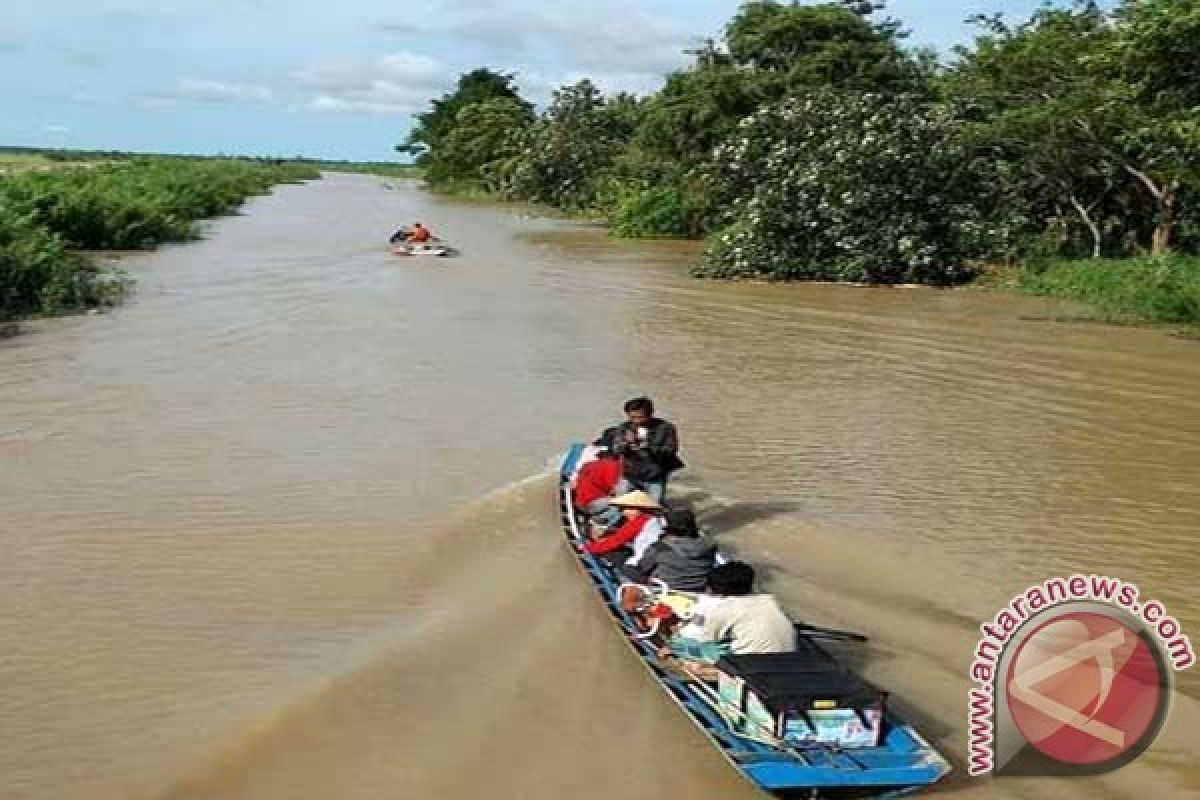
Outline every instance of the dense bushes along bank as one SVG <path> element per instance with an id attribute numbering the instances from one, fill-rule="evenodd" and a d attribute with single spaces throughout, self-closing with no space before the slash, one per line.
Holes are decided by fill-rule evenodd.
<path id="1" fill-rule="evenodd" d="M 165 242 L 186 240 L 196 235 L 195 221 L 231 212 L 249 196 L 265 193 L 274 184 L 319 177 L 313 168 L 236 160 L 145 159 L 129 163 L 45 173 L 28 173 L 0 178 L 0 318 L 67 311 L 111 302 L 120 292 L 124 282 L 105 276 L 71 250 L 146 249 Z"/>
<path id="2" fill-rule="evenodd" d="M 976 40 L 945 55 L 906 46 L 901 23 L 881 15 L 882 0 L 833 0 L 815 4 L 746 0 L 717 38 L 694 50 L 694 63 L 667 76 L 663 88 L 647 96 L 605 95 L 588 79 L 560 88 L 540 110 L 519 94 L 519 77 L 479 68 L 462 76 L 454 90 L 433 101 L 399 149 L 416 156 L 433 190 L 479 192 L 605 216 L 618 235 L 707 237 L 709 249 L 696 274 L 718 278 L 808 279 L 948 285 L 972 279 L 971 264 L 1135 258 L 1200 252 L 1200 8 L 1199 0 L 1051 0 L 1025 20 L 980 15 Z M 1128 265 L 1098 264 L 1088 271 L 1120 273 L 1120 281 L 1150 280 L 1159 273 L 1140 260 Z"/>

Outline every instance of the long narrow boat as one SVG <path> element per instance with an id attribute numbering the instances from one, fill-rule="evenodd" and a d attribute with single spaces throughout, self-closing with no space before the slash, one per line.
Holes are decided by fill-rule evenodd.
<path id="1" fill-rule="evenodd" d="M 948 762 L 907 723 L 888 710 L 883 717 L 882 734 L 877 746 L 844 748 L 823 744 L 791 744 L 769 737 L 755 736 L 723 709 L 717 692 L 706 683 L 682 676 L 659 658 L 655 644 L 637 637 L 639 631 L 632 617 L 622 609 L 618 594 L 622 581 L 608 566 L 583 550 L 584 539 L 572 501 L 572 480 L 580 464 L 586 446 L 575 443 L 561 461 L 558 498 L 563 533 L 575 557 L 628 642 L 658 682 L 737 769 L 756 786 L 780 797 L 835 798 L 893 798 L 912 794 L 939 781 L 950 769 Z M 800 649 L 828 654 L 811 637 L 801 636 Z"/>

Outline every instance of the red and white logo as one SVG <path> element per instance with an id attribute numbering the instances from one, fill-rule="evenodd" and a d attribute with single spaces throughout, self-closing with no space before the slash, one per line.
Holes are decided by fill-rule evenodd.
<path id="1" fill-rule="evenodd" d="M 1027 743 L 1046 756 L 1063 763 L 1095 767 L 1139 753 L 1156 733 L 1166 698 L 1167 677 L 1158 657 L 1141 633 L 1113 616 L 1089 611 L 1072 611 L 1040 624 L 1021 641 L 1003 678 L 1011 719 Z"/>
<path id="2" fill-rule="evenodd" d="M 969 670 L 974 685 L 968 692 L 968 771 L 971 776 L 998 775 L 1026 776 L 1071 773 L 1083 775 L 1098 774 L 1119 768 L 1144 752 L 1152 743 L 1165 722 L 1169 709 L 1173 673 L 1191 668 L 1196 662 L 1195 652 L 1179 621 L 1157 600 L 1143 598 L 1135 585 L 1106 575 L 1076 575 L 1052 578 L 1026 588 L 979 628 L 981 635 Z"/>

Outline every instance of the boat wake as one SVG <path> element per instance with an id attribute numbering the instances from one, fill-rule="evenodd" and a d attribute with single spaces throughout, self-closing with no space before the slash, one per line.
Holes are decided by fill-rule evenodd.
<path id="1" fill-rule="evenodd" d="M 159 796 L 173 800 L 224 798 L 534 797 L 605 797 L 628 790 L 631 774 L 653 794 L 755 798 L 755 792 L 734 775 L 672 704 L 662 701 L 581 582 L 558 537 L 553 475 L 548 473 L 517 482 L 434 524 L 405 563 L 397 564 L 397 592 L 404 596 L 406 611 L 385 629 L 363 640 L 333 668 L 328 664 L 298 687 L 283 707 L 259 715 L 210 750 L 210 754 Z"/>
<path id="2" fill-rule="evenodd" d="M 312 800 L 396 797 L 561 799 L 636 796 L 755 798 L 762 796 L 736 773 L 633 657 L 562 543 L 555 501 L 556 476 L 548 470 L 492 492 L 405 538 L 403 556 L 394 565 L 397 613 L 333 657 L 309 664 L 278 707 L 263 710 L 214 741 L 158 797 L 168 800 Z M 721 535 L 722 547 L 761 566 L 768 586 L 797 618 L 813 624 L 855 628 L 871 636 L 871 644 L 843 652 L 857 670 L 908 700 L 899 707 L 961 768 L 965 738 L 960 721 L 966 676 L 947 668 L 947 652 L 969 653 L 974 624 L 970 616 L 921 605 L 891 573 L 887 557 L 806 523 L 792 504 L 739 504 L 682 480 L 671 488 L 674 500 L 696 506 L 702 523 Z M 1038 788 L 1029 781 L 974 784 L 960 768 L 941 789 L 963 797 L 1016 797 Z M 1167 787 L 1136 764 L 1109 778 Z M 1088 797 L 1096 785 L 1063 788 L 1063 797 Z"/>

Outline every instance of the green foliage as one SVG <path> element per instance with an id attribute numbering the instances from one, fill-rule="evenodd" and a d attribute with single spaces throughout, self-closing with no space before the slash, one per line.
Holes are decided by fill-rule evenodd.
<path id="1" fill-rule="evenodd" d="M 841 0 L 819 3 L 746 0 L 726 26 L 721 39 L 704 41 L 691 66 L 668 75 L 663 89 L 645 98 L 605 97 L 587 80 L 559 89 L 550 107 L 535 116 L 517 95 L 508 76 L 481 69 L 468 74 L 419 121 L 410 142 L 432 166 L 431 183 L 528 200 L 566 210 L 603 211 L 619 236 L 715 235 L 700 275 L 950 284 L 967 278 L 974 260 L 1011 262 L 1016 257 L 1069 258 L 1195 252 L 1200 248 L 1200 10 L 1197 0 L 1118 0 L 1114 11 L 1093 0 L 1050 0 L 1025 20 L 1010 23 L 1002 14 L 975 17 L 981 35 L 946 65 L 932 51 L 906 47 L 900 22 L 879 16 L 882 0 Z"/>
<path id="2" fill-rule="evenodd" d="M 1021 287 L 1033 293 L 1063 297 L 1081 301 L 1097 307 L 1107 319 L 1193 324 L 1200 324 L 1200 257 L 1169 256 L 1162 258 L 1145 258 L 1121 260 L 1099 260 L 1050 262 L 1022 272 Z"/>
<path id="3" fill-rule="evenodd" d="M 512 191 L 518 197 L 565 210 L 583 210 L 595 208 L 606 187 L 605 182 L 619 155 L 629 144 L 638 123 L 640 104 L 627 94 L 606 100 L 591 81 L 584 80 L 556 91 L 550 107 L 527 131 L 512 180 Z"/>
<path id="4" fill-rule="evenodd" d="M 32 313 L 51 313 L 100 304 L 119 291 L 120 287 L 101 276 L 83 260 L 69 253 L 59 237 L 35 223 L 31 217 L 19 215 L 0 203 L 0 320 Z"/>
<path id="5" fill-rule="evenodd" d="M 799 89 L 828 87 L 869 92 L 911 92 L 919 89 L 921 73 L 916 64 L 897 44 L 898 26 L 890 22 L 874 25 L 866 16 L 873 8 L 831 3 L 816 5 L 785 4 L 771 0 L 752 0 L 743 5 L 726 29 L 726 42 L 734 64 L 764 72 L 779 88 L 778 95 Z"/>
<path id="6" fill-rule="evenodd" d="M 695 69 L 679 71 L 669 76 L 663 89 L 646 102 L 643 120 L 636 133 L 636 142 L 646 152 L 663 161 L 679 164 L 684 168 L 692 168 L 705 162 L 711 156 L 712 150 L 732 133 L 740 120 L 754 112 L 762 102 L 762 87 L 754 73 L 725 63 L 699 64 Z"/>
<path id="7" fill-rule="evenodd" d="M 423 177 L 424 172 L 421 168 L 411 164 L 392 162 L 358 162 L 298 159 L 286 161 L 287 165 L 307 167 L 315 172 L 326 171 L 333 172 L 372 175 L 384 177 L 416 179 Z"/>
<path id="8" fill-rule="evenodd" d="M 991 166 L 971 152 L 963 140 L 959 121 L 944 107 L 927 106 L 915 98 L 843 94 L 829 90 L 792 99 L 758 112 L 743 122 L 734 140 L 719 150 L 711 179 L 721 197 L 728 199 L 727 228 L 716 235 L 700 273 L 707 276 L 839 280 L 875 283 L 958 283 L 970 277 L 965 260 L 1004 250 L 1008 227 L 983 218 L 977 202 L 990 182 Z"/>
<path id="9" fill-rule="evenodd" d="M 1128 188 L 1128 177 L 1106 141 L 1113 124 L 1108 101 L 1111 91 L 1095 58 L 1112 40 L 1106 16 L 1092 3 L 1065 10 L 1044 7 L 1022 26 L 1010 27 L 1000 19 L 976 19 L 986 30 L 971 49 L 959 48 L 960 63 L 946 81 L 946 89 L 972 120 L 967 132 L 976 147 L 990 152 L 997 161 L 1010 165 L 1006 198 L 1038 223 L 1027 232 L 1042 244 L 1055 241 L 1060 252 L 1094 253 L 1120 246 L 1123 234 L 1114 217 L 1119 190 Z"/>
<path id="10" fill-rule="evenodd" d="M 462 185 L 476 185 L 490 192 L 502 192 L 511 177 L 513 159 L 520 153 L 521 135 L 534 119 L 528 104 L 508 97 L 497 97 L 465 105 L 458 112 L 455 125 L 446 135 L 436 157 L 432 159 L 426 176 L 431 186 L 442 187 L 455 183 Z"/>
<path id="11" fill-rule="evenodd" d="M 620 200 L 610 220 L 614 232 L 619 236 L 630 238 L 640 238 L 660 236 L 684 236 L 688 231 L 689 211 L 683 192 L 675 186 L 656 187 L 630 193 Z"/>
<path id="12" fill-rule="evenodd" d="M 1200 104 L 1195 87 L 1200 58 L 1200 13 L 1194 0 L 1149 0 L 1124 3 L 1115 15 L 1106 14 L 1093 2 L 1078 2 L 1069 8 L 1043 8 L 1027 22 L 1012 28 L 1000 18 L 980 19 L 986 30 L 971 49 L 960 49 L 960 63 L 945 83 L 950 93 L 975 112 L 977 144 L 991 147 L 997 158 L 1015 166 L 1010 195 L 1020 199 L 1042 231 L 1060 239 L 1062 253 L 1125 254 L 1145 249 L 1161 254 L 1181 239 L 1181 224 L 1190 212 L 1182 205 L 1199 181 L 1196 153 L 1200 146 Z"/>
<path id="13" fill-rule="evenodd" d="M 183 240 L 194 236 L 193 220 L 229 213 L 248 196 L 264 193 L 273 183 L 315 176 L 313 171 L 295 166 L 273 166 L 252 161 L 180 160 L 143 159 L 132 163 L 41 173 L 25 173 L 0 181 L 0 202 L 58 234 L 68 247 L 84 249 L 137 249 L 151 247 L 162 242 Z"/>
<path id="14" fill-rule="evenodd" d="M 1200 7 L 1195 0 L 1124 0 L 1116 13 L 1113 25 L 1115 44 L 1097 57 L 1108 69 L 1115 85 L 1112 104 L 1119 121 L 1113 145 L 1123 158 L 1126 171 L 1133 176 L 1144 191 L 1144 200 L 1153 205 L 1154 228 L 1150 240 L 1150 251 L 1158 256 L 1170 250 L 1177 236 L 1180 218 L 1187 212 L 1180 205 L 1190 190 L 1200 185 L 1200 89 Z"/>
<path id="15" fill-rule="evenodd" d="M 1200 5 L 1193 0 L 1125 0 L 1117 11 L 1118 38 L 1111 52 L 1111 61 L 1128 81 L 1142 105 L 1158 107 L 1165 112 L 1200 109 Z"/>
<path id="16" fill-rule="evenodd" d="M 69 249 L 136 249 L 194 236 L 193 220 L 233 211 L 248 195 L 263 193 L 274 183 L 317 176 L 311 168 L 246 160 L 194 160 L 153 158 L 125 164 L 68 169 L 43 173 L 25 173 L 0 179 L 0 316 L 57 312 L 109 302 L 122 292 L 126 284 L 118 277 L 100 273 L 85 260 L 71 253 Z"/>
<path id="17" fill-rule="evenodd" d="M 444 148 L 447 139 L 464 120 L 459 115 L 466 108 L 491 100 L 504 99 L 518 104 L 526 114 L 531 114 L 532 106 L 522 99 L 513 84 L 514 77 L 510 74 L 502 74 L 483 67 L 464 74 L 460 77 L 454 90 L 432 101 L 430 110 L 417 115 L 417 122 L 405 142 L 395 148 L 400 152 L 415 156 L 418 165 L 427 169 L 432 183 L 460 180 L 472 177 L 456 170 L 462 167 L 444 159 Z"/>

